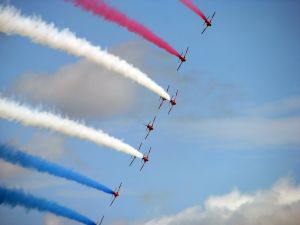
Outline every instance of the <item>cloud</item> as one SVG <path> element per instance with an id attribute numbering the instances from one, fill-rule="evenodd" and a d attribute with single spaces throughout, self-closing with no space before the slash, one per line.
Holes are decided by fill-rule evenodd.
<path id="1" fill-rule="evenodd" d="M 79 116 L 98 117 L 118 114 L 129 110 L 134 100 L 134 85 L 126 79 L 121 78 L 102 68 L 87 61 L 81 60 L 74 64 L 64 66 L 55 73 L 50 75 L 26 74 L 20 77 L 12 86 L 12 90 L 18 94 L 24 96 L 35 103 L 46 103 L 57 106 L 61 110 L 73 116 Z"/>
<path id="2" fill-rule="evenodd" d="M 189 126 L 200 139 L 204 139 L 208 142 L 212 141 L 215 143 L 210 146 L 218 147 L 223 146 L 223 147 L 240 148 L 259 148 L 263 147 L 274 148 L 288 148 L 300 146 L 300 141 L 299 137 L 300 129 L 300 116 L 287 118 L 269 118 L 246 116 L 248 117 L 232 118 L 224 118 L 200 120 L 191 124 Z"/>
<path id="3" fill-rule="evenodd" d="M 44 219 L 44 224 L 47 225 L 63 225 L 63 223 L 60 218 L 55 216 L 51 214 L 46 214 L 45 218 Z"/>
<path id="4" fill-rule="evenodd" d="M 215 197 L 213 196 L 208 199 L 206 203 L 206 208 L 212 209 L 216 208 L 221 209 L 226 209 L 231 210 L 233 211 L 238 209 L 242 205 L 247 203 L 251 203 L 253 200 L 253 198 L 249 195 L 244 195 L 239 192 L 239 190 L 233 190 L 232 192 L 224 196 L 219 196 Z"/>
<path id="5" fill-rule="evenodd" d="M 39 132 L 33 134 L 29 141 L 27 141 L 22 148 L 23 149 L 24 149 L 30 153 L 41 156 L 50 160 L 53 160 L 58 159 L 66 153 L 65 142 L 64 137 L 58 134 L 45 132 Z"/>
<path id="6" fill-rule="evenodd" d="M 236 189 L 229 193 L 222 196 L 212 196 L 208 198 L 203 207 L 199 205 L 186 209 L 175 215 L 167 216 L 137 224 L 144 225 L 177 225 L 181 224 L 188 225 L 211 225 L 228 225 L 232 224 L 255 225 L 259 224 L 270 225 L 279 225 L 283 224 L 288 225 L 295 225 L 299 224 L 300 218 L 300 186 L 293 183 L 290 178 L 282 178 L 269 189 L 260 191 L 250 194 L 244 194 Z"/>
<path id="7" fill-rule="evenodd" d="M 287 98 L 278 100 L 276 101 L 263 104 L 263 105 L 253 109 L 252 113 L 257 115 L 276 116 L 284 116 L 289 115 L 295 113 L 299 113 L 300 111 L 300 96 L 293 96 Z"/>
<path id="8" fill-rule="evenodd" d="M 73 224 L 72 221 L 70 221 L 61 217 L 58 217 L 52 214 L 46 214 L 44 217 L 44 225 L 69 225 Z"/>
<path id="9" fill-rule="evenodd" d="M 241 110 L 240 115 L 231 115 L 216 117 L 213 116 L 205 118 L 186 118 L 178 121 L 176 126 L 178 126 L 178 122 L 186 131 L 187 135 L 191 136 L 199 141 L 205 148 L 221 149 L 251 149 L 255 148 L 274 149 L 285 149 L 298 148 L 300 145 L 299 132 L 300 134 L 300 97 L 291 97 L 273 102 L 268 102 L 260 106 L 256 106 Z"/>
<path id="10" fill-rule="evenodd" d="M 137 103 L 139 96 L 138 91 L 140 87 L 127 79 L 123 78 L 104 68 L 84 60 L 81 60 L 75 63 L 63 66 L 55 72 L 51 74 L 26 73 L 13 82 L 9 90 L 10 94 L 21 96 L 27 100 L 37 104 L 49 104 L 56 107 L 60 110 L 69 115 L 80 117 L 89 117 L 93 118 L 106 117 L 123 114 L 130 111 L 133 106 Z M 109 50 L 114 54 L 119 55 L 139 68 L 143 68 L 147 63 L 149 54 L 147 46 L 138 41 L 130 41 L 117 46 Z"/>

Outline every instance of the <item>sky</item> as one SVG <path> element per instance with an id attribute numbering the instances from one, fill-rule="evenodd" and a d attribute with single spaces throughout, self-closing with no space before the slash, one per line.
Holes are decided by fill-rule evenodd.
<path id="1" fill-rule="evenodd" d="M 189 224 L 298 224 L 300 207 L 300 79 L 299 75 L 300 37 L 300 2 L 296 0 L 255 0 L 245 1 L 229 0 L 225 3 L 220 1 L 194 1 L 207 16 L 216 11 L 213 26 L 202 35 L 203 21 L 178 1 L 112 0 L 108 3 L 145 25 L 180 52 L 189 46 L 188 60 L 177 73 L 177 59 L 127 30 L 84 11 L 63 0 L 42 1 L 36 0 L 10 0 L 9 4 L 21 10 L 24 15 L 37 15 L 61 29 L 65 28 L 135 65 L 166 89 L 169 84 L 171 94 L 179 90 L 177 105 L 168 117 L 167 103 L 158 112 L 159 98 L 148 90 L 114 73 L 85 60 L 32 42 L 26 38 L 15 35 L 10 36 L 0 33 L 0 95 L 79 120 L 100 129 L 136 147 L 143 141 L 142 153 L 152 147 L 150 161 L 140 173 L 138 160 L 129 168 L 130 156 L 91 143 L 44 130 L 28 127 L 12 122 L 0 120 L 0 142 L 11 143 L 27 151 L 84 174 L 113 189 L 123 182 L 120 196 L 113 206 L 109 207 L 111 196 L 95 190 L 55 177 L 20 168 L 0 161 L 0 184 L 12 187 L 21 187 L 32 194 L 52 200 L 78 211 L 95 221 L 105 215 L 105 224 L 118 225 L 134 224 L 139 225 L 159 224 L 164 225 Z M 12 208 L 0 206 L 0 224 L 49 225 L 70 225 L 71 221 L 20 207 Z M 151 120 L 157 115 L 156 128 L 144 143 L 145 129 L 144 124 Z"/>

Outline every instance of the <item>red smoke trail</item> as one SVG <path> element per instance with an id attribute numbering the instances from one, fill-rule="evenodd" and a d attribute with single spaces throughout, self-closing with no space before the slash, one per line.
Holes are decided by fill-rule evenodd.
<path id="1" fill-rule="evenodd" d="M 203 12 L 195 5 L 193 4 L 191 0 L 180 0 L 181 2 L 197 14 L 205 21 L 207 21 L 207 19 Z"/>
<path id="2" fill-rule="evenodd" d="M 166 42 L 157 36 L 150 30 L 141 24 L 128 17 L 124 14 L 106 4 L 103 0 L 65 0 L 70 1 L 74 3 L 74 5 L 78 6 L 86 10 L 91 12 L 96 15 L 104 17 L 106 20 L 114 22 L 141 36 L 145 39 L 153 43 L 159 47 L 164 49 L 171 54 L 177 57 L 180 57 L 180 54 L 172 47 Z"/>

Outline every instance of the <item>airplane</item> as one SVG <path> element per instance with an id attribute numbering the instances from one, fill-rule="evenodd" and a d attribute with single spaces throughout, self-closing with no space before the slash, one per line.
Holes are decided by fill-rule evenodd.
<path id="1" fill-rule="evenodd" d="M 97 222 L 97 224 L 95 225 L 101 225 L 103 221 L 104 217 L 103 215 L 101 219 L 101 220 Z"/>
<path id="2" fill-rule="evenodd" d="M 165 100 L 168 100 L 166 98 L 162 97 L 160 97 L 161 102 L 158 108 L 159 110 L 163 104 Z M 167 91 L 168 93 L 169 87 L 168 85 Z"/>
<path id="3" fill-rule="evenodd" d="M 119 196 L 119 192 L 122 185 L 122 182 L 121 182 L 117 190 L 116 188 L 112 195 L 113 197 L 113 199 L 110 205 L 111 207 L 117 197 Z"/>
<path id="4" fill-rule="evenodd" d="M 154 128 L 154 123 L 156 119 L 156 116 L 155 116 L 151 124 L 151 120 L 148 124 L 144 124 L 146 127 L 146 131 L 148 131 L 147 135 L 145 137 L 145 141 L 152 130 L 153 132 Z"/>
<path id="5" fill-rule="evenodd" d="M 131 166 L 136 158 L 136 156 L 131 156 L 132 160 L 130 164 L 128 165 Z M 142 145 L 142 143 L 141 143 L 138 149 L 139 151 Z"/>
<path id="6" fill-rule="evenodd" d="M 147 154 L 143 156 L 142 160 L 143 162 L 143 164 L 141 168 L 140 169 L 141 172 L 142 170 L 145 165 L 149 160 L 149 155 L 151 151 L 151 146 Z"/>
<path id="7" fill-rule="evenodd" d="M 170 101 L 171 107 L 168 113 L 169 115 L 172 109 L 177 103 L 176 102 L 176 98 L 178 94 L 178 89 L 177 89 L 175 97 L 173 99 L 173 95 Z"/>
<path id="8" fill-rule="evenodd" d="M 151 146 L 147 154 L 142 157 L 144 158 L 140 159 L 144 162 L 141 168 L 140 167 L 140 172 L 142 170 L 145 164 L 145 163 L 149 161 L 149 155 L 151 151 Z M 135 156 L 134 156 L 129 166 L 131 166 L 136 158 Z M 140 150 L 142 143 L 141 143 L 139 147 L 139 151 Z"/>
<path id="9" fill-rule="evenodd" d="M 179 57 L 179 61 L 181 61 L 177 69 L 177 72 L 181 66 L 183 62 L 186 62 L 186 56 L 189 49 L 189 47 L 187 47 L 187 48 L 184 55 L 183 56 L 183 51 Z"/>
<path id="10" fill-rule="evenodd" d="M 203 34 L 206 30 L 207 28 L 212 26 L 212 21 L 216 13 L 217 12 L 214 12 L 210 20 L 210 16 L 205 19 L 204 24 L 205 26 L 206 24 L 206 26 L 202 32 L 201 34 Z"/>

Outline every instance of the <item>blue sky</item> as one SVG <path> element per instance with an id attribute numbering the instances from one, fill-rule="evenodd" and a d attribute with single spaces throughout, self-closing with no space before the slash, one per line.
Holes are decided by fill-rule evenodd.
<path id="1" fill-rule="evenodd" d="M 24 15 L 40 15 L 45 21 L 52 22 L 59 28 L 68 28 L 79 37 L 85 38 L 95 45 L 99 45 L 122 57 L 149 74 L 156 82 L 165 87 L 170 84 L 172 93 L 179 89 L 178 105 L 169 117 L 166 106 L 158 113 L 157 128 L 150 136 L 144 146 L 145 150 L 152 146 L 151 161 L 140 174 L 137 161 L 133 168 L 127 168 L 131 157 L 83 141 L 1 120 L 0 125 L 1 141 L 17 143 L 21 147 L 85 174 L 112 188 L 124 181 L 124 191 L 113 207 L 109 209 L 110 196 L 63 180 L 29 171 L 23 171 L 3 165 L 0 183 L 24 188 L 34 194 L 49 198 L 79 211 L 95 220 L 105 214 L 107 222 L 113 224 L 123 224 L 147 220 L 176 213 L 193 206 L 203 204 L 211 195 L 223 195 L 236 187 L 242 192 L 253 193 L 258 190 L 270 188 L 280 178 L 290 176 L 296 183 L 300 183 L 300 142 L 297 137 L 300 131 L 300 81 L 299 74 L 300 4 L 297 0 L 225 1 L 195 1 L 207 15 L 217 11 L 214 26 L 201 36 L 202 20 L 178 1 L 167 0 L 163 1 L 113 0 L 111 4 L 148 27 L 179 51 L 189 46 L 188 62 L 176 73 L 177 59 L 125 29 L 96 17 L 61 0 L 45 1 L 32 0 L 28 1 L 11 0 L 10 4 L 21 10 Z M 76 57 L 33 43 L 24 37 L 0 35 L 0 83 L 1 93 L 26 101 L 33 106 L 42 104 L 46 108 L 85 121 L 88 125 L 100 128 L 114 136 L 122 139 L 134 146 L 138 146 L 145 133 L 143 125 L 157 113 L 158 97 L 135 84 L 105 70 L 96 68 Z M 67 76 L 64 67 L 70 67 L 67 72 L 93 67 L 92 74 L 101 76 L 99 87 L 104 90 L 96 90 L 100 97 L 91 96 L 84 88 L 77 90 L 68 86 L 62 96 L 56 97 L 46 95 L 42 90 L 59 86 L 53 77 Z M 44 215 L 33 211 L 28 212 L 19 208 L 12 209 L 0 206 L 0 218 L 6 224 L 21 223 L 25 225 L 47 223 Z M 76 99 L 83 98 L 77 105 L 64 105 L 62 98 L 76 103 Z M 43 87 L 34 90 L 28 89 L 36 81 Z M 108 101 L 102 100 L 111 92 L 117 93 Z M 110 89 L 106 89 L 102 81 L 108 82 Z M 84 112 L 78 109 L 87 108 Z M 63 224 L 71 223 L 64 220 Z"/>

